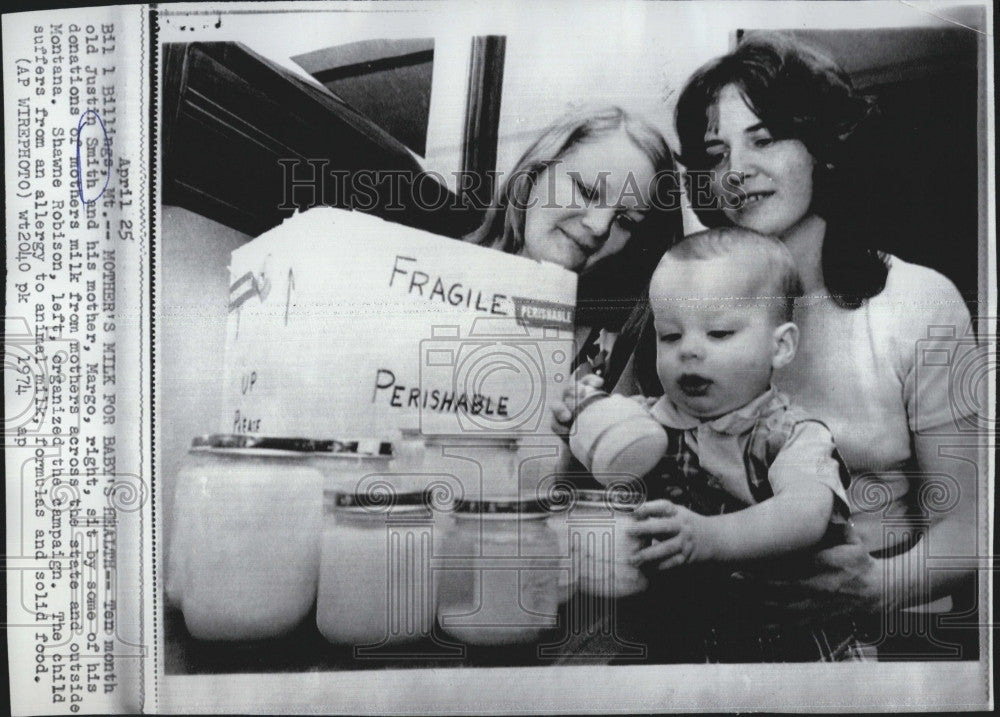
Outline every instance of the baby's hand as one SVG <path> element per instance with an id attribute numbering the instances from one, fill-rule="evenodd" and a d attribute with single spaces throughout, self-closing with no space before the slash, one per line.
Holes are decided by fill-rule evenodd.
<path id="1" fill-rule="evenodd" d="M 552 407 L 553 419 L 551 423 L 552 430 L 558 434 L 566 434 L 575 419 L 577 408 L 585 399 L 602 392 L 599 390 L 603 385 L 603 379 L 595 374 L 589 374 L 575 381 L 573 385 L 565 390 L 561 402 Z"/>
<path id="2" fill-rule="evenodd" d="M 648 502 L 637 508 L 633 515 L 638 521 L 628 531 L 642 541 L 652 540 L 652 544 L 634 554 L 631 559 L 634 564 L 655 564 L 658 569 L 667 570 L 686 564 L 710 560 L 712 539 L 710 519 L 664 499 Z"/>

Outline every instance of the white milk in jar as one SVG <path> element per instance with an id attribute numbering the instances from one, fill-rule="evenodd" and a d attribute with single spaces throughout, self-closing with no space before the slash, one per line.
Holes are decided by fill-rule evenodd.
<path id="1" fill-rule="evenodd" d="M 572 564 L 578 575 L 578 586 L 581 592 L 603 598 L 619 598 L 643 592 L 648 586 L 648 580 L 640 568 L 631 564 L 630 558 L 646 544 L 630 534 L 628 529 L 636 523 L 632 515 L 636 503 L 611 489 L 580 491 L 566 519 Z"/>
<path id="2" fill-rule="evenodd" d="M 171 559 L 182 580 L 171 580 L 170 593 L 179 599 L 189 633 L 197 639 L 246 641 L 279 637 L 299 625 L 314 605 L 318 572 L 319 535 L 322 513 L 322 479 L 320 473 L 308 465 L 305 455 L 312 447 L 312 441 L 241 436 L 207 436 L 194 440 L 193 450 L 199 453 L 200 461 L 180 476 L 175 507 L 178 543 Z"/>
<path id="3" fill-rule="evenodd" d="M 413 471 L 418 472 L 423 470 L 426 456 L 426 440 L 419 428 L 407 427 L 400 430 L 399 437 L 395 442 L 394 451 L 394 470 L 401 472 Z"/>
<path id="4" fill-rule="evenodd" d="M 569 445 L 573 453 L 592 473 L 599 482 L 606 485 L 616 481 L 621 474 L 641 478 L 655 467 L 667 449 L 667 437 L 661 425 L 650 416 L 645 407 L 622 395 L 600 395 L 590 399 L 585 399 L 578 408 L 578 414 L 569 437 Z"/>
<path id="5" fill-rule="evenodd" d="M 380 485 L 371 484 L 365 492 L 325 492 L 325 509 L 316 620 L 319 631 L 331 642 L 370 649 L 417 640 L 431 635 L 436 610 L 435 593 L 431 572 L 431 557 L 436 540 L 434 511 L 429 508 L 423 491 L 399 492 L 386 482 Z"/>
<path id="6" fill-rule="evenodd" d="M 517 443 L 517 463 L 520 475 L 519 492 L 527 494 L 539 494 L 547 480 L 551 481 L 567 463 L 569 449 L 560 437 L 549 435 L 529 435 L 519 437 Z"/>
<path id="7" fill-rule="evenodd" d="M 191 518 L 190 511 L 185 509 L 177 510 L 178 506 L 191 505 L 193 500 L 191 492 L 197 483 L 197 475 L 204 462 L 203 451 L 193 447 L 189 452 L 174 483 L 173 509 L 167 517 L 167 543 L 164 591 L 167 604 L 180 608 L 184 587 L 191 529 L 187 524 Z"/>
<path id="8" fill-rule="evenodd" d="M 610 524 L 610 515 L 606 507 L 603 490 L 582 489 L 573 483 L 571 477 L 561 477 L 555 474 L 540 484 L 538 492 L 549 513 L 548 522 L 557 539 L 560 568 L 557 577 L 560 601 L 567 601 L 578 587 L 583 565 L 584 553 L 580 546 L 581 538 L 580 523 L 592 528 L 592 521 L 604 519 L 604 525 Z M 571 532 L 571 517 L 573 522 L 573 529 Z"/>
<path id="9" fill-rule="evenodd" d="M 459 498 L 475 499 L 492 496 L 515 495 L 519 493 L 518 480 L 518 448 L 516 439 L 499 437 L 486 434 L 470 434 L 457 436 L 429 436 L 425 438 L 426 450 L 422 468 L 428 474 L 449 477 L 448 482 L 458 481 L 455 494 Z"/>
<path id="10" fill-rule="evenodd" d="M 418 428 L 407 427 L 402 429 L 398 438 L 393 444 L 393 459 L 390 466 L 390 470 L 394 476 L 394 482 L 401 490 L 408 491 L 423 490 L 434 477 L 429 474 L 425 467 L 427 452 L 425 437 L 421 434 Z"/>
<path id="11" fill-rule="evenodd" d="M 536 640 L 544 630 L 555 626 L 559 601 L 557 578 L 557 537 L 546 522 L 547 513 L 545 507 L 533 499 L 510 498 L 460 501 L 456 506 L 442 550 L 449 568 L 442 572 L 437 620 L 445 633 L 469 645 L 506 645 L 530 643 Z"/>

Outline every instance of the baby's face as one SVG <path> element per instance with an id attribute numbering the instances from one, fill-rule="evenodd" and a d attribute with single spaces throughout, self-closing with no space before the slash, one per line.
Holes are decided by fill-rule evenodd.
<path id="1" fill-rule="evenodd" d="M 747 267 L 741 267 L 731 257 L 678 261 L 668 256 L 661 263 L 651 281 L 650 296 L 657 339 L 657 372 L 665 392 L 674 403 L 692 416 L 705 420 L 715 418 L 744 406 L 768 389 L 777 349 L 775 334 L 777 324 L 767 302 L 757 298 L 758 290 L 746 279 Z"/>

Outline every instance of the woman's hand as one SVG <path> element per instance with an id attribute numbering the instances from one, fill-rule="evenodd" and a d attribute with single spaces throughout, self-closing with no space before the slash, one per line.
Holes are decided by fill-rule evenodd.
<path id="1" fill-rule="evenodd" d="M 882 620 L 901 608 L 927 603 L 952 592 L 972 571 L 961 569 L 961 557 L 976 553 L 976 501 L 979 487 L 976 461 L 968 458 L 977 456 L 979 436 L 973 435 L 947 435 L 940 437 L 930 430 L 928 435 L 914 435 L 914 445 L 920 471 L 910 477 L 910 489 L 922 511 L 930 518 L 930 527 L 922 536 L 927 545 L 884 558 L 873 559 L 854 531 L 847 531 L 847 542 L 803 557 L 756 563 L 747 567 L 742 586 L 747 592 L 746 599 L 764 607 L 780 621 L 803 624 L 817 620 L 851 614 Z M 930 570 L 925 561 L 929 549 L 937 559 L 954 558 L 955 570 Z M 939 476 L 947 476 L 950 480 L 944 485 Z"/>
<path id="2" fill-rule="evenodd" d="M 865 547 L 858 542 L 850 542 L 821 550 L 803 558 L 790 558 L 756 564 L 744 573 L 738 574 L 740 587 L 747 599 L 764 608 L 767 615 L 773 615 L 776 623 L 802 625 L 814 623 L 820 616 L 823 620 L 844 616 L 866 616 L 876 617 L 894 609 L 894 602 L 884 584 L 884 571 L 880 561 L 872 558 Z"/>
<path id="3" fill-rule="evenodd" d="M 552 406 L 552 413 L 551 430 L 558 435 L 567 435 L 576 415 L 576 409 L 582 401 L 598 392 L 604 384 L 603 378 L 595 374 L 588 374 L 575 380 L 572 386 L 564 391 L 561 402 Z"/>

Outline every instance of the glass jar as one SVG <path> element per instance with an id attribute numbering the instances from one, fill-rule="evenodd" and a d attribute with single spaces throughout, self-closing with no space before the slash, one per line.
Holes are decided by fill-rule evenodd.
<path id="1" fill-rule="evenodd" d="M 401 489 L 407 491 L 422 490 L 427 487 L 428 482 L 433 479 L 425 468 L 427 449 L 425 438 L 418 428 L 403 428 L 393 446 L 393 459 L 389 468 L 394 477 L 395 484 Z"/>
<path id="2" fill-rule="evenodd" d="M 488 434 L 468 434 L 455 436 L 434 435 L 425 437 L 426 450 L 423 468 L 427 473 L 449 476 L 457 480 L 460 485 L 458 495 L 471 498 L 500 497 L 518 494 L 518 447 L 516 439 L 492 436 Z"/>
<path id="3" fill-rule="evenodd" d="M 539 494 L 545 484 L 568 465 L 568 447 L 561 438 L 550 435 L 530 435 L 518 437 L 516 461 L 520 475 L 519 492 L 526 494 Z"/>
<path id="4" fill-rule="evenodd" d="M 308 454 L 310 464 L 319 470 L 323 477 L 323 491 L 355 492 L 364 490 L 363 484 L 369 477 L 382 480 L 390 471 L 394 446 L 390 443 L 376 440 L 341 441 L 337 440 L 314 441 L 311 450 Z"/>
<path id="5" fill-rule="evenodd" d="M 560 568 L 557 575 L 560 602 L 568 601 L 578 586 L 582 567 L 581 560 L 584 552 L 578 546 L 571 550 L 571 535 L 569 519 L 571 514 L 577 522 L 583 517 L 598 517 L 603 503 L 603 490 L 580 489 L 573 481 L 571 476 L 565 477 L 559 474 L 552 474 L 540 483 L 537 492 L 548 511 L 548 522 L 557 539 Z"/>
<path id="6" fill-rule="evenodd" d="M 578 409 L 578 414 L 569 437 L 569 445 L 573 453 L 591 472 L 600 483 L 608 485 L 624 474 L 638 480 L 654 469 L 667 450 L 667 437 L 663 428 L 649 413 L 647 409 L 631 398 L 620 395 L 611 395 L 584 401 Z"/>
<path id="7" fill-rule="evenodd" d="M 185 580 L 187 560 L 190 549 L 191 530 L 189 523 L 192 516 L 183 506 L 192 504 L 193 499 L 192 491 L 197 484 L 197 478 L 206 461 L 211 461 L 211 456 L 207 456 L 205 450 L 193 446 L 188 453 L 175 480 L 173 502 L 167 518 L 166 551 L 166 563 L 164 585 L 164 592 L 167 604 L 180 609 Z"/>
<path id="8" fill-rule="evenodd" d="M 245 436 L 213 435 L 194 439 L 191 452 L 197 457 L 179 476 L 175 506 L 175 540 L 169 564 L 168 592 L 179 602 L 189 633 L 197 639 L 246 641 L 278 637 L 292 631 L 307 615 L 315 602 L 319 556 L 318 539 L 322 513 L 322 478 L 317 470 L 309 466 L 305 455 L 313 447 L 310 441 Z"/>
<path id="9" fill-rule="evenodd" d="M 620 598 L 646 591 L 649 582 L 640 568 L 631 564 L 629 558 L 646 545 L 628 532 L 636 522 L 632 515 L 637 503 L 611 489 L 578 491 L 565 519 L 573 574 L 580 591 L 601 598 Z"/>
<path id="10" fill-rule="evenodd" d="M 395 441 L 394 451 L 393 470 L 399 473 L 422 470 L 425 462 L 426 454 L 426 440 L 419 428 L 408 427 L 400 430 L 399 439 Z"/>
<path id="11" fill-rule="evenodd" d="M 558 546 L 556 536 L 547 523 L 545 507 L 533 499 L 510 498 L 458 501 L 441 550 L 442 561 L 447 567 L 442 571 L 439 599 L 438 620 L 444 632 L 468 645 L 514 645 L 534 642 L 544 630 L 555 626 L 559 601 L 557 584 Z"/>
<path id="12" fill-rule="evenodd" d="M 435 594 L 431 571 L 431 556 L 441 530 L 435 530 L 435 512 L 430 509 L 423 491 L 400 492 L 388 483 L 369 483 L 365 492 L 326 492 L 316 620 L 318 629 L 329 642 L 354 646 L 358 651 L 422 639 L 431 636 L 436 610 Z"/>

